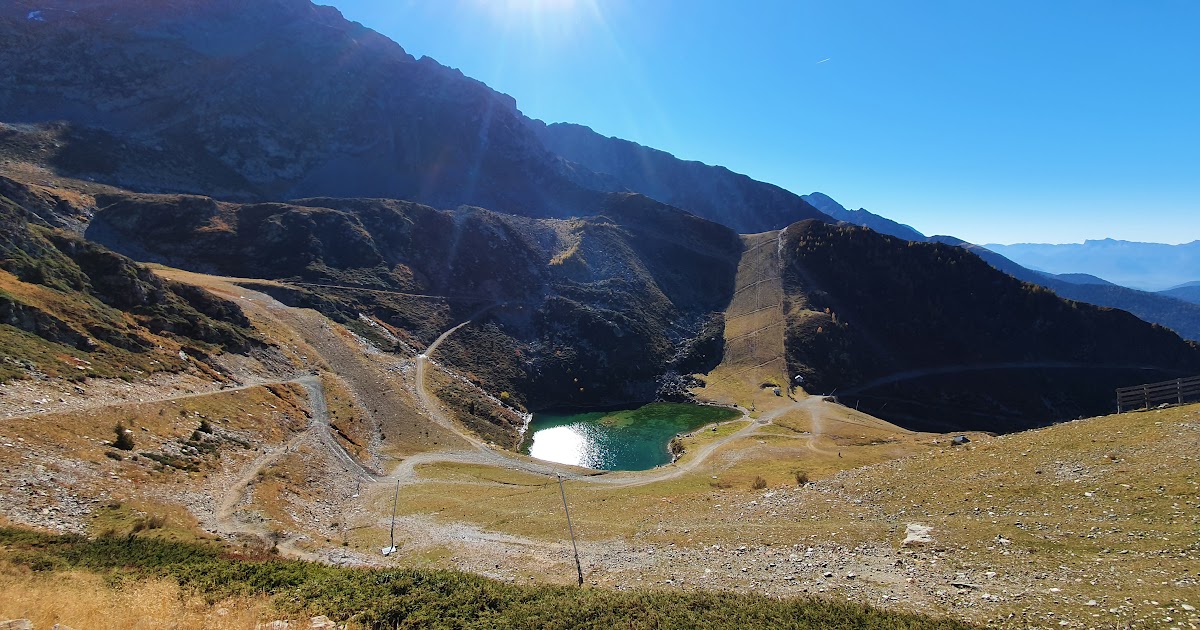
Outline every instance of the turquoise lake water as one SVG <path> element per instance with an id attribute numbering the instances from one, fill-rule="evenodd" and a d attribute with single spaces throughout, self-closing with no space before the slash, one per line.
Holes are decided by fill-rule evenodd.
<path id="1" fill-rule="evenodd" d="M 689 432 L 710 423 L 728 420 L 741 416 L 738 412 L 728 409 L 698 405 L 667 403 L 653 403 L 634 409 L 588 412 L 536 413 L 528 429 L 523 451 L 537 459 L 603 470 L 646 470 L 671 462 L 668 443 L 676 434 Z"/>

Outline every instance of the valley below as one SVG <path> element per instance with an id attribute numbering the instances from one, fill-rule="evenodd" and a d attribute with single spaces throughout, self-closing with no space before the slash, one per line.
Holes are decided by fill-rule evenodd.
<path id="1" fill-rule="evenodd" d="M 490 443 L 468 430 L 438 394 L 452 387 L 477 388 L 441 361 L 439 348 L 472 323 L 464 320 L 418 352 L 383 351 L 366 338 L 312 310 L 286 306 L 242 281 L 159 268 L 159 276 L 199 286 L 239 305 L 254 324 L 278 343 L 275 361 L 218 360 L 220 379 L 196 368 L 138 382 L 89 379 L 73 386 L 52 379 L 12 380 L 0 387 L 0 453 L 3 517 L 8 524 L 95 535 L 128 532 L 171 540 L 221 540 L 253 550 L 343 566 L 458 569 L 515 584 L 572 584 L 576 574 L 557 481 L 563 477 L 586 587 L 619 590 L 725 591 L 781 598 L 815 596 L 1002 627 L 1133 627 L 1197 621 L 1190 598 L 1197 585 L 1195 538 L 1200 406 L 1090 419 L 1001 436 L 968 431 L 966 444 L 954 444 L 955 434 L 915 433 L 783 384 L 782 347 L 763 340 L 751 355 L 738 349 L 746 333 L 727 325 L 725 358 L 692 393 L 700 400 L 739 408 L 738 417 L 685 433 L 677 461 L 645 472 L 604 472 L 545 463 Z M 105 441 L 117 421 L 133 430 L 133 453 L 114 451 Z M 26 615 L 18 603 L 0 604 L 0 617 Z M 928 532 L 919 542 L 905 540 L 913 531 Z M 379 554 L 394 541 L 396 554 Z M 753 329 L 773 330 L 768 320 Z"/>
<path id="2" fill-rule="evenodd" d="M 867 212 L 578 126 L 527 117 L 513 98 L 309 0 L 59 0 L 53 7 L 22 1 L 0 9 L 0 277 L 0 628 L 289 628 L 1196 628 L 1200 626 L 1200 393 L 1200 347 L 1191 282 L 1152 296 L 1081 273 L 1039 273 L 956 237 L 933 236 Z M 785 149 L 810 168 L 842 153 L 868 164 L 869 149 L 802 144 Z M 789 129 L 836 94 L 801 80 L 810 93 L 785 104 Z M 1005 213 L 1048 201 L 987 169 L 1005 187 Z M 1115 389 L 1141 387 L 1146 399 L 1116 415 Z M 1040 170 L 1030 158 L 1056 151 L 1021 151 L 1022 171 Z M 894 171 L 873 184 L 881 189 L 907 179 Z M 827 55 L 812 71 L 838 69 Z M 760 105 L 740 91 L 720 96 Z"/>

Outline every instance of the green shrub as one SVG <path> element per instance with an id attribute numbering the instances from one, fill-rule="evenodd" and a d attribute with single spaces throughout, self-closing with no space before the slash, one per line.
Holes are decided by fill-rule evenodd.
<path id="1" fill-rule="evenodd" d="M 91 540 L 75 535 L 53 535 L 0 527 L 0 557 L 41 572 L 83 568 L 125 581 L 142 578 L 165 578 L 177 581 L 185 592 L 200 594 L 210 603 L 231 597 L 265 594 L 280 615 L 326 615 L 335 620 L 351 620 L 368 628 L 796 628 L 818 628 L 884 630 L 956 630 L 974 627 L 958 621 L 876 609 L 859 603 L 805 598 L 782 600 L 764 596 L 717 592 L 623 591 L 543 585 L 514 585 L 471 574 L 437 570 L 344 568 L 298 561 L 250 559 L 213 544 L 184 543 L 134 535 L 101 537 Z"/>

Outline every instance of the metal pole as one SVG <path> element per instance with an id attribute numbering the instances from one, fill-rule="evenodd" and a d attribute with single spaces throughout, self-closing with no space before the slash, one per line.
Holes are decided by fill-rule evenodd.
<path id="1" fill-rule="evenodd" d="M 561 475 L 557 475 L 558 481 L 566 515 L 574 553 L 575 560 L 577 568 L 578 585 L 582 587 L 583 581 L 582 570 L 572 525 L 565 495 L 565 491 L 563 485 L 563 479 Z"/>
<path id="2" fill-rule="evenodd" d="M 394 536 L 395 521 L 397 512 L 398 502 L 398 495 L 401 481 L 397 480 L 394 499 L 393 512 L 391 523 L 390 538 L 390 546 L 393 550 L 395 549 Z"/>

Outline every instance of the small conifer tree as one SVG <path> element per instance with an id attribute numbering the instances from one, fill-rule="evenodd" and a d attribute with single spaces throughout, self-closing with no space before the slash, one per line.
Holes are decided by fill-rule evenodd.
<path id="1" fill-rule="evenodd" d="M 132 436 L 132 432 L 127 429 L 120 421 L 114 427 L 116 438 L 112 444 L 117 449 L 129 451 L 134 448 L 134 442 Z"/>

